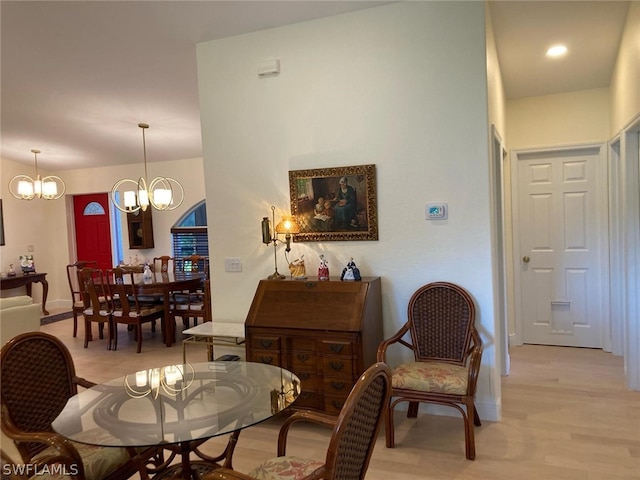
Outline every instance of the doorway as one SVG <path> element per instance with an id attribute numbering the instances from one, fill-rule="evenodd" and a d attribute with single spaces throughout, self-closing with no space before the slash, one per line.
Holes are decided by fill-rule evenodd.
<path id="1" fill-rule="evenodd" d="M 98 268 L 107 269 L 112 268 L 112 259 L 111 236 L 108 194 L 104 193 L 73 196 L 73 203 L 75 230 L 75 237 L 77 260 L 82 261 L 86 260 L 90 261 L 94 260 L 98 262 Z"/>
<path id="2" fill-rule="evenodd" d="M 604 343 L 605 327 L 609 325 L 609 298 L 606 173 L 606 151 L 604 143 L 535 150 L 517 151 L 511 156 L 513 198 L 515 311 L 516 315 L 516 344 L 527 343 L 566 346 L 602 348 Z"/>

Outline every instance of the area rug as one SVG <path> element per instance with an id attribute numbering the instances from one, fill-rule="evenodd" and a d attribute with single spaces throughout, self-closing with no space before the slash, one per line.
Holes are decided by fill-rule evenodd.
<path id="1" fill-rule="evenodd" d="M 69 311 L 68 312 L 58 313 L 60 314 L 51 315 L 44 317 L 41 318 L 41 325 L 45 325 L 53 323 L 70 318 L 74 315 L 71 313 L 73 312 Z"/>

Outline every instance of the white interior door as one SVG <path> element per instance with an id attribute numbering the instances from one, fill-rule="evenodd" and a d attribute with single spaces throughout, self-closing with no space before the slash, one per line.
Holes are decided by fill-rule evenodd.
<path id="1" fill-rule="evenodd" d="M 517 189 L 514 216 L 515 255 L 517 316 L 524 343 L 603 348 L 603 325 L 608 325 L 608 270 L 606 174 L 606 155 L 604 144 L 539 151 L 515 152 L 514 185 Z"/>

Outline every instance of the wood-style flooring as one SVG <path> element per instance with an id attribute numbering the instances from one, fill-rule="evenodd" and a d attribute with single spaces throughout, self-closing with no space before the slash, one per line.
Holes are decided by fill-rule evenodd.
<path id="1" fill-rule="evenodd" d="M 417 419 L 407 419 L 402 412 L 396 412 L 396 449 L 387 449 L 384 444 L 384 433 L 380 434 L 367 475 L 367 480 L 481 479 L 500 480 L 504 479 L 605 480 L 640 479 L 640 393 L 625 389 L 622 359 L 599 350 L 527 345 L 511 349 L 512 374 L 502 379 L 503 419 L 499 422 L 485 422 L 476 431 L 476 461 L 465 460 L 463 426 L 460 418 L 421 414 Z M 181 362 L 183 350 L 179 345 L 169 348 L 162 345 L 160 331 L 154 334 L 146 326 L 141 354 L 136 354 L 133 333 L 120 326 L 118 351 L 107 351 L 105 340 L 92 341 L 87 349 L 83 348 L 82 325 L 77 338 L 72 338 L 72 320 L 65 320 L 41 328 L 62 339 L 71 351 L 79 375 L 97 382 L 149 367 Z M 242 432 L 234 457 L 234 469 L 246 472 L 259 463 L 275 454 L 279 419 L 273 419 Z M 326 453 L 329 431 L 318 427 L 303 427 L 291 431 L 289 453 L 322 459 Z M 199 345 L 190 345 L 187 359 L 206 361 L 205 349 Z M 216 453 L 225 445 L 226 437 L 207 441 L 205 452 Z M 243 350 L 217 347 L 216 356 L 226 353 L 243 354 Z"/>

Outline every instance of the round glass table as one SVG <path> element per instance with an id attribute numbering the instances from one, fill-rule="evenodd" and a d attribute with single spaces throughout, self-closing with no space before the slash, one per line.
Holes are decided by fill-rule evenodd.
<path id="1" fill-rule="evenodd" d="M 105 382 L 83 391 L 72 397 L 52 425 L 55 431 L 73 441 L 100 446 L 137 447 L 159 446 L 171 452 L 169 458 L 156 461 L 149 472 L 161 478 L 198 478 L 199 474 L 221 466 L 231 468 L 232 455 L 241 430 L 265 420 L 290 406 L 300 393 L 300 380 L 295 374 L 280 367 L 257 363 L 234 361 L 171 365 L 137 372 Z M 228 445 L 223 453 L 216 457 L 207 456 L 197 449 L 208 438 L 231 433 Z M 180 464 L 170 465 L 177 453 L 183 458 Z M 193 452 L 202 460 L 194 462 L 189 458 Z"/>

